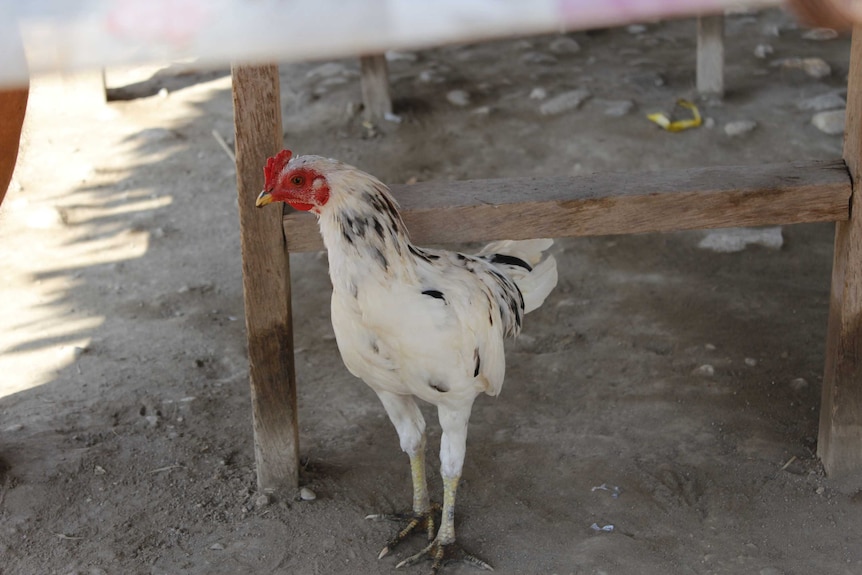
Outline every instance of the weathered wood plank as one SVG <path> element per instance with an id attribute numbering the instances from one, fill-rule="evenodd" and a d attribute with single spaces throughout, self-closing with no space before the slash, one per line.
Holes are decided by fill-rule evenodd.
<path id="1" fill-rule="evenodd" d="M 367 119 L 378 121 L 383 119 L 393 111 L 390 93 L 388 66 L 385 56 L 381 55 L 365 56 L 360 58 L 361 85 L 364 107 L 364 114 Z"/>
<path id="2" fill-rule="evenodd" d="M 851 203 L 854 207 L 850 220 L 837 223 L 836 231 L 825 369 L 822 391 L 818 452 L 827 472 L 831 475 L 862 470 L 862 216 L 859 212 L 862 201 L 859 184 L 862 176 L 862 26 L 853 30 L 847 100 L 844 155 L 854 186 Z"/>
<path id="3" fill-rule="evenodd" d="M 765 165 L 700 168 L 650 173 L 608 173 L 569 177 L 484 180 L 392 186 L 413 240 L 419 245 L 456 242 L 657 232 L 689 229 L 845 220 L 849 217 L 850 180 L 843 162 L 836 160 Z M 318 250 L 323 248 L 313 216 L 288 210 L 283 221 L 289 250 L 293 252 Z"/>
<path id="4" fill-rule="evenodd" d="M 255 199 L 264 185 L 262 168 L 268 158 L 281 149 L 283 140 L 277 66 L 237 66 L 232 69 L 238 195 L 243 265 L 243 280 L 255 448 L 259 490 L 284 492 L 298 485 L 298 433 L 290 290 L 289 258 L 283 241 L 273 241 L 283 236 L 279 213 L 255 209 Z"/>
<path id="5" fill-rule="evenodd" d="M 710 15 L 708 16 L 700 16 L 697 21 L 697 55 L 696 82 L 698 92 L 705 95 L 723 95 L 724 89 L 724 15 Z"/>

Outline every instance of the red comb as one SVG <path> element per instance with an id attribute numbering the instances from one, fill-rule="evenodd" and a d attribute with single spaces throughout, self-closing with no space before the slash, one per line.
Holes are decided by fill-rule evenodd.
<path id="1" fill-rule="evenodd" d="M 264 171 L 265 173 L 265 183 L 267 189 L 274 186 L 276 177 L 280 173 L 290 160 L 292 156 L 292 152 L 286 149 L 279 152 L 276 156 L 268 158 Z"/>

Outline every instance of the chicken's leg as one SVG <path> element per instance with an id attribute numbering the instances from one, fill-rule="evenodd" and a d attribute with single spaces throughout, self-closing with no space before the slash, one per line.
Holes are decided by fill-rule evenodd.
<path id="1" fill-rule="evenodd" d="M 393 514 L 382 514 L 368 515 L 367 519 L 387 519 L 406 522 L 405 527 L 399 531 L 386 544 L 377 557 L 382 558 L 410 535 L 417 532 L 425 532 L 429 541 L 433 539 L 435 534 L 435 514 L 439 509 L 439 505 L 431 505 L 427 486 L 425 457 L 426 437 L 424 432 L 425 422 L 412 397 L 381 392 L 377 393 L 398 433 L 402 449 L 409 455 L 413 488 L 413 501 L 412 512 Z"/>
<path id="2" fill-rule="evenodd" d="M 451 561 L 462 561 L 485 570 L 494 570 L 489 564 L 464 550 L 456 541 L 454 524 L 456 496 L 466 450 L 467 426 L 472 404 L 454 409 L 440 405 L 438 411 L 443 432 L 441 439 L 441 474 L 443 479 L 444 493 L 441 526 L 434 540 L 420 552 L 402 561 L 395 568 L 412 565 L 426 558 L 432 559 L 432 574 L 436 575 L 445 563 Z"/>

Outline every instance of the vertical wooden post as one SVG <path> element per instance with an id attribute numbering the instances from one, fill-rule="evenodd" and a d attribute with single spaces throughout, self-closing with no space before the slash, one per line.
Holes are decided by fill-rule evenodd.
<path id="1" fill-rule="evenodd" d="M 255 208 L 255 201 L 264 184 L 263 168 L 267 158 L 281 150 L 283 141 L 278 68 L 274 65 L 261 66 L 236 66 L 232 67 L 238 195 L 243 267 L 243 280 L 255 448 L 259 489 L 268 492 L 295 488 L 298 483 L 298 432 L 290 291 L 289 256 L 284 238 L 281 210 L 261 210 Z"/>
<path id="2" fill-rule="evenodd" d="M 836 230 L 825 369 L 820 417 L 818 453 L 829 475 L 862 470 L 862 199 L 860 189 L 862 173 L 862 26 L 853 30 L 849 75 L 846 114 L 844 156 L 853 184 L 850 220 L 836 223 Z"/>
<path id="3" fill-rule="evenodd" d="M 388 65 L 384 54 L 369 56 L 364 56 L 360 58 L 362 96 L 365 109 L 365 117 L 370 120 L 382 120 L 387 115 L 392 114 L 392 104 L 389 89 Z"/>
<path id="4" fill-rule="evenodd" d="M 724 16 L 720 15 L 698 16 L 697 25 L 697 89 L 701 94 L 722 96 L 724 92 Z"/>

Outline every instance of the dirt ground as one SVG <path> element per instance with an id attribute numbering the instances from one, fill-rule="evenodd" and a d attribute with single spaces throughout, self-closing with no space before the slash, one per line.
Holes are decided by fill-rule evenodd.
<path id="1" fill-rule="evenodd" d="M 94 78 L 36 78 L 18 171 L 0 216 L 0 566 L 2 574 L 389 574 L 419 539 L 380 561 L 375 557 L 395 525 L 364 520 L 366 514 L 404 509 L 411 501 L 408 461 L 375 395 L 341 365 L 329 321 L 329 282 L 323 253 L 292 257 L 303 484 L 317 495 L 309 502 L 290 492 L 267 498 L 256 492 L 247 373 L 234 167 L 212 132 L 233 143 L 229 71 L 192 71 L 176 67 L 107 71 L 113 102 L 102 105 Z M 553 249 L 560 267 L 560 283 L 543 307 L 526 318 L 524 334 L 508 346 L 508 377 L 500 398 L 480 398 L 474 408 L 457 520 L 461 542 L 505 574 L 853 574 L 862 572 L 862 482 L 825 477 L 815 454 L 828 302 L 833 225 L 801 225 L 768 232 L 771 239 L 730 254 L 701 247 L 707 232 L 559 240 Z M 812 97 L 845 95 L 849 39 L 812 39 L 785 14 L 767 10 L 728 17 L 725 101 L 699 101 L 706 126 L 671 135 L 644 119 L 648 112 L 669 110 L 678 97 L 694 97 L 695 24 L 692 20 L 391 54 L 392 86 L 401 122 L 363 126 L 356 60 L 282 65 L 285 142 L 293 151 L 338 157 L 391 182 L 584 173 L 611 170 L 637 172 L 702 165 L 735 165 L 839 157 L 843 139 L 812 126 Z M 577 108 L 544 115 L 539 109 L 556 96 L 581 87 L 592 96 Z M 820 58 L 830 66 L 828 75 L 815 76 L 796 58 Z M 439 428 L 429 409 L 431 469 L 436 469 Z M 743 119 L 758 123 L 752 131 L 730 138 L 724 126 Z M 450 565 L 446 573 L 472 573 L 470 566 Z M 435 471 L 430 485 L 439 500 L 441 484 Z M 403 572 L 428 572 L 427 564 Z"/>

